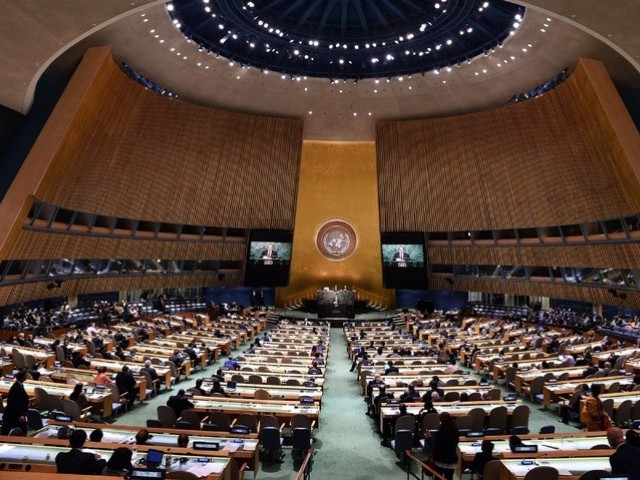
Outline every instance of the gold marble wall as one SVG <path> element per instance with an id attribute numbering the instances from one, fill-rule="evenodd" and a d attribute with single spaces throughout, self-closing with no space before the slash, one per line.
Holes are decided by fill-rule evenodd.
<path id="1" fill-rule="evenodd" d="M 375 142 L 332 142 L 304 141 L 302 151 L 289 286 L 277 290 L 277 303 L 284 306 L 302 297 L 312 298 L 315 289 L 333 285 L 354 287 L 360 299 L 368 298 L 379 304 L 393 305 L 395 292 L 382 288 L 382 274 L 376 155 Z M 345 221 L 355 230 L 357 245 L 352 254 L 347 258 L 340 260 L 331 259 L 321 253 L 317 243 L 317 234 L 324 223 L 333 219 Z"/>

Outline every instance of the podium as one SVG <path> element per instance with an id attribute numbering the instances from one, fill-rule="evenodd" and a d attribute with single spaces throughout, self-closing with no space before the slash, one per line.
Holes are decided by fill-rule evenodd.
<path id="1" fill-rule="evenodd" d="M 355 295 L 353 290 L 318 290 L 316 298 L 316 303 L 318 318 L 336 317 L 351 318 L 355 318 L 354 306 L 355 304 Z"/>

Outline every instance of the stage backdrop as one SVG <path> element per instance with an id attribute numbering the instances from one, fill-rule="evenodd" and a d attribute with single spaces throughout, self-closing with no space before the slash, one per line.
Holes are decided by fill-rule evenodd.
<path id="1" fill-rule="evenodd" d="M 277 305 L 289 305 L 304 298 L 315 298 L 315 289 L 324 287 L 355 288 L 357 299 L 369 299 L 379 305 L 394 306 L 394 292 L 382 287 L 382 273 L 375 142 L 329 142 L 305 141 L 303 145 L 299 181 L 289 286 L 277 290 Z"/>

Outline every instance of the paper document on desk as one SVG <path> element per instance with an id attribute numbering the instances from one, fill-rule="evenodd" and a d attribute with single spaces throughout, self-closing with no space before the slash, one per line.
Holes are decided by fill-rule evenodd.
<path id="1" fill-rule="evenodd" d="M 256 448 L 258 443 L 257 441 L 245 441 L 243 450 L 244 449 L 246 451 L 255 451 Z"/>
<path id="2" fill-rule="evenodd" d="M 209 475 L 222 473 L 223 469 L 224 471 L 225 464 L 221 462 L 210 462 L 196 465 L 188 469 L 187 471 L 194 474 L 199 477 L 206 477 Z"/>
<path id="3" fill-rule="evenodd" d="M 224 450 L 226 450 L 232 453 L 237 451 L 242 444 L 233 442 L 226 442 L 224 446 Z"/>

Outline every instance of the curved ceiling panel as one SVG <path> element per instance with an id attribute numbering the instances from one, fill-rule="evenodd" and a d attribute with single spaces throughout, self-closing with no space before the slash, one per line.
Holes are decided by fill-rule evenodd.
<path id="1" fill-rule="evenodd" d="M 494 48 L 518 28 L 524 14 L 524 7 L 500 0 L 438 0 L 426 1 L 404 0 L 399 2 L 390 0 L 269 0 L 265 1 L 227 0 L 173 0 L 167 4 L 167 9 L 174 23 L 184 35 L 207 51 L 218 54 L 242 64 L 295 76 L 299 75 L 337 79 L 354 79 L 398 76 L 438 69 L 469 60 Z"/>

